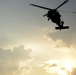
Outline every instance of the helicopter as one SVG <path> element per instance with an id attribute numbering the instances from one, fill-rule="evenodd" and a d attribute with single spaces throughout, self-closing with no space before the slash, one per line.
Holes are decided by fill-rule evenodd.
<path id="1" fill-rule="evenodd" d="M 61 21 L 61 16 L 58 9 L 70 0 L 65 0 L 64 2 L 54 9 L 52 9 L 45 7 L 34 4 L 30 4 L 30 5 L 40 8 L 48 10 L 48 12 L 42 16 L 45 16 L 43 17 L 47 16 L 48 18 L 48 22 L 50 20 L 57 25 L 59 26 L 54 28 L 57 30 L 61 30 L 60 31 L 63 29 L 69 29 L 69 26 L 64 26 L 64 21 Z M 72 13 L 76 13 L 76 12 L 72 12 Z M 65 12 L 66 12 L 66 11 L 65 10 Z"/>

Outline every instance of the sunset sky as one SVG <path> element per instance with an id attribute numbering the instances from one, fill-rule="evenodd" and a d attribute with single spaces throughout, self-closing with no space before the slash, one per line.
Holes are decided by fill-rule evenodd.
<path id="1" fill-rule="evenodd" d="M 46 7 L 52 8 L 53 9 L 55 8 L 63 2 L 66 0 L 0 0 L 0 75 L 76 75 L 76 14 L 64 12 L 60 12 L 60 13 L 62 16 L 62 20 L 64 21 L 64 25 L 68 25 L 70 28 L 71 29 L 59 31 L 55 30 L 56 25 L 50 21 L 47 21 L 47 17 L 43 17 L 41 16 L 47 13 L 47 10 L 34 7 L 29 5 L 31 3 Z M 59 10 L 68 11 L 75 11 L 76 13 L 76 0 L 69 0 L 69 2 L 62 6 Z"/>

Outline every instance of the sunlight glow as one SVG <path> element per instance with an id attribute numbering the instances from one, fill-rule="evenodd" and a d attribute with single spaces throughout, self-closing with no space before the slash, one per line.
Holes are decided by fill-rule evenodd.
<path id="1" fill-rule="evenodd" d="M 58 60 L 53 60 L 55 59 L 47 61 L 44 63 L 53 64 L 57 64 L 58 62 Z"/>
<path id="2" fill-rule="evenodd" d="M 32 49 L 33 50 L 38 48 L 40 46 L 38 44 L 34 43 L 27 43 L 29 44 L 24 44 L 25 48 L 28 49 Z"/>
<path id="3" fill-rule="evenodd" d="M 70 61 L 66 61 L 65 63 L 64 61 L 64 66 L 66 69 L 67 70 L 71 72 L 73 67 L 73 63 Z"/>
<path id="4" fill-rule="evenodd" d="M 52 73 L 60 75 L 66 75 L 71 73 L 72 71 L 72 67 L 73 69 L 74 63 L 70 60 L 64 60 L 61 65 L 60 62 L 57 60 L 51 60 L 47 61 L 44 63 L 48 65 L 44 66 L 44 70 L 45 69 L 47 73 Z"/>

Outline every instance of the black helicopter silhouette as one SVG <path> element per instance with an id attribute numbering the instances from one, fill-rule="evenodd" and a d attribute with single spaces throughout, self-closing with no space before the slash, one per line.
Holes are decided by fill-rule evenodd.
<path id="1" fill-rule="evenodd" d="M 61 16 L 58 10 L 58 8 L 59 8 L 63 5 L 69 1 L 70 0 L 66 0 L 56 8 L 54 9 L 52 9 L 45 7 L 33 4 L 30 4 L 30 5 L 44 9 L 48 10 L 50 11 L 46 12 L 48 13 L 42 16 L 47 16 L 48 18 L 48 22 L 50 20 L 57 25 L 59 26 L 54 28 L 57 29 L 55 30 L 60 29 L 61 32 L 61 29 L 69 29 L 69 26 L 64 26 L 64 21 L 61 21 Z M 76 13 L 76 12 L 72 12 L 72 13 Z"/>

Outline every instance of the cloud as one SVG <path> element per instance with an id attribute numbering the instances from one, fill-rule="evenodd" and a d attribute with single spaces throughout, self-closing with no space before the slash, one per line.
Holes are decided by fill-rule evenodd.
<path id="1" fill-rule="evenodd" d="M 57 64 L 53 64 L 51 65 L 49 66 L 51 67 L 57 67 Z"/>
<path id="2" fill-rule="evenodd" d="M 55 74 L 53 73 L 57 74 L 56 71 L 58 67 L 57 62 L 57 60 L 49 60 L 51 61 L 46 61 L 42 64 L 38 66 L 41 67 L 45 70 L 46 74 L 47 73 Z"/>
<path id="3" fill-rule="evenodd" d="M 64 31 L 60 31 L 62 32 L 58 31 L 53 33 L 49 33 L 46 35 L 54 40 L 54 41 L 61 40 L 68 46 L 70 46 L 72 44 L 74 37 L 74 33 L 72 31 L 68 30 L 69 31 L 66 30 Z"/>
<path id="4" fill-rule="evenodd" d="M 47 40 L 49 40 L 47 41 L 51 44 L 50 45 L 52 48 L 58 50 L 56 49 L 60 50 L 58 49 L 63 50 L 65 51 L 63 52 L 67 52 L 68 50 L 68 48 L 65 42 L 64 42 L 60 39 L 54 40 L 50 37 L 46 35 L 42 36 Z"/>
<path id="5" fill-rule="evenodd" d="M 76 75 L 76 67 L 73 67 L 71 75 Z"/>
<path id="6" fill-rule="evenodd" d="M 51 74 L 47 73 L 45 69 L 43 69 L 43 67 L 36 66 L 34 67 L 33 68 L 30 73 L 30 75 L 49 75 Z"/>
<path id="7" fill-rule="evenodd" d="M 68 69 L 66 68 L 62 65 L 61 65 L 59 61 L 57 63 L 57 60 L 49 60 L 51 61 L 47 61 L 43 63 L 43 64 L 38 67 L 40 67 L 45 70 L 45 72 L 49 74 L 62 75 L 76 75 L 76 67 L 73 67 L 71 71 L 70 70 L 66 70 Z M 53 62 L 52 63 L 52 61 L 53 61 Z M 50 62 L 50 63 L 49 64 L 49 62 Z"/>
<path id="8" fill-rule="evenodd" d="M 48 64 L 50 63 L 46 64 L 48 65 L 44 64 L 43 69 L 45 69 L 47 73 L 54 73 L 52 74 L 56 73 L 57 75 L 57 71 L 58 65 L 56 63 Z"/>
<path id="9" fill-rule="evenodd" d="M 7 50 L 3 50 L 5 49 L 0 48 L 0 74 L 3 75 L 24 75 L 28 73 L 29 73 L 30 69 L 31 71 L 31 66 L 28 65 L 28 64 L 32 59 L 32 50 L 28 50 L 24 49 L 24 46 L 22 45 L 18 47 L 14 47 L 13 50 L 9 49 Z"/>

